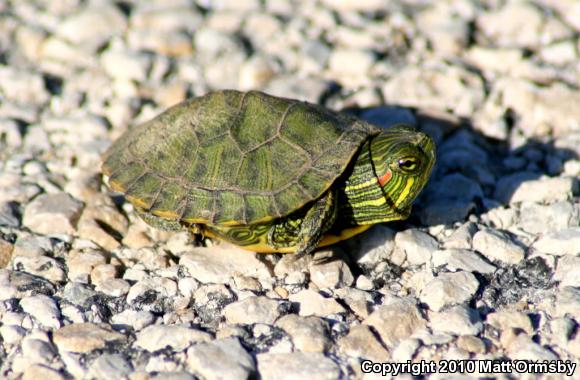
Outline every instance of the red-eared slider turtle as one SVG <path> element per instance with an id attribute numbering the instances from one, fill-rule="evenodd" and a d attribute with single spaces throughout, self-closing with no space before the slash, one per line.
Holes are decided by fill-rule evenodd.
<path id="1" fill-rule="evenodd" d="M 408 218 L 413 201 L 426 184 L 435 161 L 435 143 L 427 136 L 404 124 L 383 130 L 354 117 L 330 111 L 318 105 L 272 96 L 259 92 L 218 91 L 176 105 L 147 123 L 131 128 L 115 142 L 105 154 L 102 170 L 113 190 L 121 192 L 149 225 L 168 230 L 187 228 L 197 234 L 221 239 L 255 252 L 284 252 L 309 253 L 319 246 L 331 244 L 362 232 L 377 223 Z"/>

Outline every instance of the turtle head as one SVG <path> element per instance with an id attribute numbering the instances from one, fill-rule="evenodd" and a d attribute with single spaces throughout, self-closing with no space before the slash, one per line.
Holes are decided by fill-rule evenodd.
<path id="1" fill-rule="evenodd" d="M 382 187 L 388 205 L 404 219 L 410 212 L 411 204 L 425 186 L 428 180 L 435 162 L 435 144 L 429 136 L 421 132 L 416 131 L 413 127 L 406 125 L 398 125 L 383 131 L 372 139 L 370 145 L 370 156 L 378 184 Z"/>

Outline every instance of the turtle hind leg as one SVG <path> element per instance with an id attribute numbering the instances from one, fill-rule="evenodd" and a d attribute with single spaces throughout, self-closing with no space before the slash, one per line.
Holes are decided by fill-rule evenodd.
<path id="1" fill-rule="evenodd" d="M 320 242 L 325 232 L 329 230 L 336 220 L 336 196 L 331 190 L 328 194 L 315 202 L 311 209 L 307 212 L 302 221 L 297 237 L 296 251 L 293 257 L 296 260 L 314 251 Z"/>

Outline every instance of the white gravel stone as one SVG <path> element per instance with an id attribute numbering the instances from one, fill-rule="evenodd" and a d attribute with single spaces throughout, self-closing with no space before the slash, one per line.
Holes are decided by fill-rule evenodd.
<path id="1" fill-rule="evenodd" d="M 462 305 L 452 307 L 444 311 L 431 313 L 429 314 L 430 326 L 435 332 L 439 332 L 448 333 L 460 336 L 461 335 L 477 335 L 483 330 L 483 324 L 477 311 Z"/>
<path id="2" fill-rule="evenodd" d="M 402 340 L 425 328 L 426 323 L 417 307 L 412 301 L 393 297 L 384 304 L 375 309 L 363 323 L 372 327 L 377 331 L 383 342 L 388 348 L 392 349 Z M 397 323 L 392 323 L 392 321 L 397 321 Z"/>
<path id="3" fill-rule="evenodd" d="M 479 287 L 479 283 L 475 276 L 469 272 L 458 272 L 454 273 L 443 273 L 427 283 L 421 291 L 420 296 L 421 301 L 427 304 L 431 310 L 438 311 L 442 310 L 447 306 L 460 304 L 469 300 L 475 293 Z"/>
<path id="4" fill-rule="evenodd" d="M 120 47 L 106 50 L 100 57 L 103 68 L 111 77 L 120 80 L 133 80 L 142 81 L 146 79 L 149 70 L 151 66 L 151 61 L 147 55 L 134 53 L 125 51 Z"/>
<path id="5" fill-rule="evenodd" d="M 455 115 L 469 117 L 483 104 L 484 96 L 484 90 L 481 78 L 457 66 L 422 67 L 410 66 L 399 71 L 385 83 L 382 89 L 385 99 L 389 102 L 394 102 L 406 106 L 414 106 L 420 108 L 433 108 L 439 110 L 452 110 Z"/>
<path id="6" fill-rule="evenodd" d="M 59 308 L 56 302 L 50 297 L 43 295 L 36 295 L 34 296 L 25 297 L 20 300 L 20 305 L 24 311 L 32 316 L 43 326 L 48 328 L 57 329 L 62 325 L 60 320 L 61 316 Z"/>
<path id="7" fill-rule="evenodd" d="M 4 97 L 20 103 L 41 104 L 48 101 L 50 96 L 44 85 L 42 77 L 37 73 L 31 71 L 18 69 L 5 66 L 0 66 L 0 89 Z"/>
<path id="8" fill-rule="evenodd" d="M 331 259 L 327 262 L 317 263 L 316 259 L 310 263 L 309 268 L 311 281 L 319 288 L 337 288 L 348 287 L 354 282 L 354 278 L 348 265 L 344 261 L 339 258 Z"/>
<path id="9" fill-rule="evenodd" d="M 126 325 L 130 326 L 137 331 L 139 331 L 148 326 L 154 323 L 155 317 L 151 312 L 126 309 L 120 313 L 113 315 L 111 319 L 114 324 L 122 325 Z"/>
<path id="10" fill-rule="evenodd" d="M 23 225 L 40 234 L 74 234 L 77 222 L 83 209 L 83 204 L 66 193 L 60 193 L 58 194 L 44 194 L 39 196 L 33 201 L 27 205 L 23 217 Z"/>
<path id="11" fill-rule="evenodd" d="M 101 380 L 105 380 L 114 378 L 119 379 L 129 375 L 133 369 L 130 363 L 120 354 L 111 354 L 105 353 L 100 356 L 93 362 L 89 368 L 89 377 Z"/>
<path id="12" fill-rule="evenodd" d="M 127 28 L 127 21 L 121 11 L 111 3 L 103 2 L 98 2 L 98 5 L 91 5 L 70 16 L 57 26 L 56 34 L 74 44 L 95 49 L 99 47 L 110 38 L 115 35 L 119 35 Z"/>
<path id="13" fill-rule="evenodd" d="M 487 228 L 477 232 L 473 238 L 473 249 L 480 252 L 487 258 L 494 261 L 500 261 L 509 264 L 516 264 L 523 260 L 525 255 L 525 250 L 519 245 L 513 242 L 508 235 L 497 230 Z"/>
<path id="14" fill-rule="evenodd" d="M 392 351 L 392 360 L 398 362 L 404 362 L 408 360 L 412 360 L 417 350 L 421 346 L 421 342 L 417 339 L 413 338 L 406 338 L 399 343 Z"/>
<path id="15" fill-rule="evenodd" d="M 289 300 L 294 303 L 297 303 L 299 307 L 299 315 L 304 316 L 309 316 L 311 315 L 323 317 L 333 314 L 341 313 L 347 311 L 337 301 L 332 298 L 327 298 L 318 292 L 308 289 L 306 289 L 289 296 Z"/>
<path id="16" fill-rule="evenodd" d="M 331 347 L 331 341 L 328 336 L 328 326 L 323 319 L 311 316 L 309 317 L 303 317 L 293 314 L 289 314 L 277 320 L 275 325 L 285 331 L 291 338 L 295 349 L 304 352 L 324 352 Z"/>
<path id="17" fill-rule="evenodd" d="M 343 354 L 353 357 L 369 359 L 378 362 L 388 360 L 390 356 L 389 353 L 377 339 L 369 327 L 361 324 L 352 326 L 349 331 L 348 334 L 340 338 L 337 343 L 338 349 Z"/>
<path id="18" fill-rule="evenodd" d="M 17 256 L 13 258 L 12 263 L 13 268 L 17 270 L 22 270 L 41 277 L 53 282 L 64 282 L 66 278 L 66 274 L 62 264 L 58 261 L 52 258 L 44 256 L 36 257 Z"/>
<path id="19" fill-rule="evenodd" d="M 50 343 L 40 339 L 32 338 L 27 337 L 27 338 L 23 340 L 21 348 L 23 356 L 29 358 L 33 361 L 37 363 L 46 364 L 50 364 L 56 355 L 57 355 L 56 348 Z"/>
<path id="20" fill-rule="evenodd" d="M 330 75 L 347 84 L 360 83 L 367 80 L 367 74 L 376 60 L 375 56 L 369 51 L 350 49 L 343 49 L 337 48 L 330 53 L 328 65 L 329 65 Z"/>
<path id="21" fill-rule="evenodd" d="M 546 178 L 528 181 L 521 183 L 512 195 L 510 199 L 511 203 L 528 201 L 526 202 L 552 202 L 564 200 L 571 198 L 573 194 L 578 193 L 578 187 L 577 182 L 574 178 L 566 177 L 560 177 L 556 178 Z"/>
<path id="22" fill-rule="evenodd" d="M 498 311 L 488 314 L 486 318 L 486 322 L 493 326 L 501 331 L 505 331 L 509 329 L 519 329 L 524 331 L 528 334 L 532 334 L 534 329 L 529 316 L 522 312 L 516 311 L 506 310 L 504 311 Z"/>
<path id="23" fill-rule="evenodd" d="M 541 252 L 559 256 L 568 255 L 578 255 L 580 252 L 580 228 L 577 227 L 573 228 L 569 228 L 550 232 L 544 235 L 533 244 L 533 248 Z"/>
<path id="24" fill-rule="evenodd" d="M 406 255 L 407 261 L 410 265 L 420 265 L 424 264 L 430 260 L 433 253 L 437 248 L 438 244 L 436 240 L 428 234 L 416 229 L 409 229 L 396 233 L 395 240 L 396 247 L 404 251 Z"/>
<path id="25" fill-rule="evenodd" d="M 149 293 L 153 292 L 157 294 L 155 297 L 157 301 L 163 301 L 164 298 L 176 296 L 177 292 L 177 284 L 173 280 L 165 278 L 154 277 L 147 279 L 138 282 L 131 287 L 127 295 L 127 303 L 132 304 L 140 301 L 140 298 Z M 155 308 L 155 305 L 142 305 L 146 308 Z"/>
<path id="26" fill-rule="evenodd" d="M 187 354 L 187 367 L 194 373 L 204 378 L 220 378 L 225 380 L 230 379 L 235 380 L 249 378 L 255 372 L 256 368 L 252 357 L 242 346 L 237 338 L 228 338 L 215 340 L 210 342 L 197 344 L 188 349 Z"/>
<path id="27" fill-rule="evenodd" d="M 265 264 L 257 259 L 256 254 L 236 248 L 231 247 L 225 248 L 217 246 L 209 248 L 197 248 L 193 251 L 182 256 L 179 263 L 186 268 L 191 276 L 202 283 L 228 283 L 234 274 L 240 274 L 261 279 L 267 279 L 271 277 L 270 273 Z"/>
<path id="28" fill-rule="evenodd" d="M 569 255 L 559 258 L 557 266 L 553 279 L 560 282 L 559 286 L 562 287 L 568 286 L 575 287 L 580 287 L 580 256 L 573 256 Z"/>
<path id="29" fill-rule="evenodd" d="M 526 231 L 535 234 L 541 233 L 543 234 L 580 225 L 579 216 L 570 202 L 566 201 L 561 201 L 547 205 L 543 205 L 535 203 L 523 203 L 520 212 L 520 221 L 519 225 Z"/>
<path id="30" fill-rule="evenodd" d="M 234 324 L 252 324 L 257 323 L 272 324 L 280 317 L 282 306 L 280 302 L 263 296 L 251 296 L 240 301 L 228 304 L 223 310 L 223 315 L 225 316 L 227 323 Z"/>
<path id="31" fill-rule="evenodd" d="M 5 325 L 0 326 L 0 335 L 4 344 L 9 345 L 19 345 L 22 340 L 26 334 L 26 330 L 19 326 L 15 325 Z"/>
<path id="32" fill-rule="evenodd" d="M 123 341 L 126 339 L 124 335 L 114 331 L 107 325 L 102 324 L 84 323 L 77 323 L 62 327 L 54 332 L 53 338 L 54 342 L 59 349 L 63 351 L 79 353 L 87 353 L 96 349 L 100 349 L 104 348 L 108 342 Z"/>
<path id="33" fill-rule="evenodd" d="M 203 342 L 207 342 L 211 340 L 211 335 L 203 331 L 197 329 L 176 325 L 151 325 L 146 327 L 137 334 L 135 345 L 150 352 L 154 352 L 169 347 L 173 351 L 178 352 L 184 350 L 193 344 Z"/>
<path id="34" fill-rule="evenodd" d="M 557 316 L 564 317 L 567 313 L 576 320 L 580 320 L 580 290 L 574 287 L 562 287 L 557 294 L 556 303 L 555 301 L 553 313 Z"/>
<path id="35" fill-rule="evenodd" d="M 377 0 L 366 0 L 362 1 L 348 0 L 323 0 L 323 3 L 329 7 L 338 11 L 343 12 L 363 11 L 368 12 L 379 11 L 384 9 L 388 6 L 383 1 Z"/>
<path id="36" fill-rule="evenodd" d="M 432 260 L 433 266 L 437 267 L 444 265 L 451 271 L 457 271 L 459 270 L 469 272 L 476 272 L 484 274 L 492 273 L 496 270 L 495 266 L 489 263 L 476 253 L 467 249 L 447 249 L 443 250 L 434 251 Z"/>
<path id="37" fill-rule="evenodd" d="M 292 353 L 262 353 L 257 355 L 258 370 L 264 380 L 277 380 L 279 379 L 296 380 L 308 378 L 314 380 L 336 380 L 341 378 L 341 372 L 339 366 L 329 358 L 319 353 L 312 353 L 294 352 Z"/>

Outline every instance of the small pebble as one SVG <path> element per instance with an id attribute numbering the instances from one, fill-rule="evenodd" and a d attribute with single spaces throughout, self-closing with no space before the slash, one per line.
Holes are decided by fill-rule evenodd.
<path id="1" fill-rule="evenodd" d="M 479 287 L 479 283 L 475 276 L 469 272 L 462 271 L 454 273 L 443 273 L 427 283 L 421 291 L 420 296 L 421 301 L 427 304 L 431 310 L 439 311 L 446 307 L 446 306 L 460 304 L 469 300 L 475 293 Z"/>

